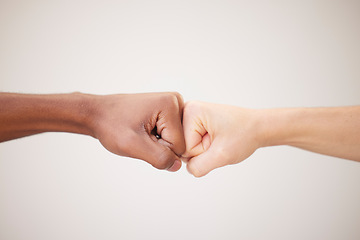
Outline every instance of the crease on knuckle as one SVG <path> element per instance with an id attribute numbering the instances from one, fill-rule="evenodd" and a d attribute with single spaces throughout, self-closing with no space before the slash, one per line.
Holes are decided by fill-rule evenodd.
<path id="1" fill-rule="evenodd" d="M 165 93 L 167 94 L 163 94 L 160 98 L 160 102 L 164 104 L 167 108 L 175 111 L 179 111 L 180 106 L 180 102 L 179 102 L 182 98 L 180 94 L 178 95 L 175 93 Z"/>

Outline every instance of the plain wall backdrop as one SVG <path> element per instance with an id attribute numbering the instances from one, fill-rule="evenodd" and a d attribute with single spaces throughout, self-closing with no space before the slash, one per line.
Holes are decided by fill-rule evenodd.
<path id="1" fill-rule="evenodd" d="M 186 100 L 199 100 L 255 108 L 360 105 L 360 1 L 230 1 L 224 0 L 140 1 L 18 0 L 0 0 L 0 91 L 28 93 L 63 93 L 76 91 L 97 94 L 174 91 L 180 92 Z M 285 146 L 261 149 L 243 163 L 218 169 L 199 179 L 192 177 L 183 166 L 179 172 L 173 173 L 158 170 L 143 161 L 117 156 L 106 151 L 96 139 L 81 135 L 62 133 L 46 133 L 0 144 L 0 240 L 54 240 L 176 239 L 319 240 L 360 240 L 360 163 L 324 156 Z"/>

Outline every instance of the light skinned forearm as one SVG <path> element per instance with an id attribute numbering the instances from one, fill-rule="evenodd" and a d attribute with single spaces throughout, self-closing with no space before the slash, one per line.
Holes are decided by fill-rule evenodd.
<path id="1" fill-rule="evenodd" d="M 263 146 L 287 145 L 296 147 L 318 153 L 342 158 L 352 160 L 360 161 L 360 106 L 354 106 L 350 107 L 309 108 L 270 109 L 259 111 L 262 124 L 260 128 L 262 132 Z"/>
<path id="2" fill-rule="evenodd" d="M 0 93 L 0 142 L 6 141 L 22 137 L 45 132 L 66 132 L 93 135 L 91 128 L 90 129 L 92 109 L 90 106 L 92 95 L 78 93 L 42 95 L 44 94 L 27 94 L 5 93 Z"/>

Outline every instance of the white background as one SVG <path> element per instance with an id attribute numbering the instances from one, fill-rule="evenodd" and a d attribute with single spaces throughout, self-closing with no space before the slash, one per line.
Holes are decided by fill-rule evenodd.
<path id="1" fill-rule="evenodd" d="M 0 0 L 0 91 L 31 93 L 62 93 L 76 91 L 98 94 L 167 91 L 179 91 L 186 100 L 200 100 L 252 108 L 336 106 L 360 104 L 360 1 L 200 1 L 196 0 L 168 1 L 78 1 L 74 0 L 28 1 Z M 277 147 L 262 149 L 240 164 L 219 169 L 200 179 L 192 177 L 184 167 L 177 173 L 159 171 L 142 161 L 116 156 L 106 151 L 95 139 L 85 136 L 63 133 L 48 133 L 0 144 L 0 239 L 11 240 L 85 239 L 90 240 L 111 239 L 308 239 L 320 239 L 335 240 L 360 239 L 360 163 L 320 155 L 288 147 Z"/>

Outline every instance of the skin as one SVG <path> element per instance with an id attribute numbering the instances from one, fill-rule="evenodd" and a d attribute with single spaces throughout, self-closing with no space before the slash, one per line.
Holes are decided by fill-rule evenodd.
<path id="1" fill-rule="evenodd" d="M 183 99 L 179 93 L 152 93 L 138 94 L 94 95 L 78 93 L 41 95 L 6 93 L 0 93 L 0 142 L 46 132 L 65 132 L 83 134 L 97 138 L 106 149 L 115 154 L 144 160 L 156 168 L 177 171 L 181 166 L 181 161 L 179 157 L 185 150 L 185 144 L 182 125 Z"/>
<path id="2" fill-rule="evenodd" d="M 204 176 L 214 169 L 224 166 L 241 162 L 254 153 L 258 148 L 271 146 L 286 145 L 300 148 L 310 151 L 351 160 L 360 161 L 360 106 L 329 108 L 300 108 L 278 109 L 266 109 L 262 110 L 248 109 L 232 106 L 192 101 L 186 103 L 184 109 L 183 124 L 186 143 L 186 151 L 182 158 L 187 164 L 188 171 L 196 177 Z"/>
<path id="3" fill-rule="evenodd" d="M 68 132 L 88 135 L 98 139 L 106 149 L 115 154 L 145 160 L 156 168 L 177 171 L 181 166 L 180 155 L 186 161 L 189 172 L 198 177 L 204 176 L 215 168 L 237 163 L 247 158 L 259 148 L 269 146 L 288 145 L 319 153 L 352 160 L 360 161 L 360 106 L 332 108 L 303 108 L 258 110 L 241 108 L 232 106 L 199 102 L 188 102 L 184 109 L 181 94 L 174 93 L 122 94 L 101 96 L 80 93 L 43 95 L 0 93 L 0 142 L 46 132 Z M 181 122 L 183 116 L 183 130 Z"/>

